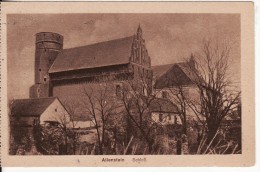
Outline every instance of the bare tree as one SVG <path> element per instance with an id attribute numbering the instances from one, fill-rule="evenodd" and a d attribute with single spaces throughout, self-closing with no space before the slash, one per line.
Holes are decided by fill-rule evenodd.
<path id="1" fill-rule="evenodd" d="M 51 155 L 55 154 L 65 154 L 65 155 L 69 154 L 68 147 L 69 147 L 69 143 L 68 141 L 70 137 L 71 139 L 70 120 L 70 116 L 65 109 L 58 115 L 52 116 L 52 119 L 51 119 L 43 124 L 39 124 L 34 128 L 37 145 L 37 146 L 42 153 Z"/>
<path id="2" fill-rule="evenodd" d="M 167 88 L 166 90 L 169 91 L 169 95 L 168 99 L 170 100 L 176 105 L 178 113 L 182 122 L 183 133 L 186 134 L 187 134 L 187 110 L 189 106 L 188 106 L 187 102 L 189 98 L 186 93 L 186 85 L 183 84 L 179 79 L 180 76 L 178 74 L 174 73 L 173 72 L 172 76 L 167 76 L 166 84 Z"/>
<path id="3" fill-rule="evenodd" d="M 57 123 L 57 127 L 61 129 L 62 130 L 62 134 L 64 139 L 64 144 L 62 144 L 64 150 L 61 151 L 65 154 L 69 154 L 68 148 L 69 146 L 69 142 L 68 142 L 70 135 L 71 131 L 71 127 L 70 129 L 71 122 L 74 118 L 73 119 L 74 112 L 72 108 L 73 107 L 74 109 L 73 104 L 71 104 L 67 103 L 67 107 L 68 109 L 65 108 L 60 114 L 59 116 L 55 116 L 56 121 Z M 71 111 L 66 111 L 69 109 Z M 71 109 L 68 108 L 71 107 Z M 71 112 L 72 114 L 69 113 Z M 72 120 L 71 118 L 72 116 Z"/>
<path id="4" fill-rule="evenodd" d="M 182 123 L 182 132 L 187 135 L 187 115 L 190 115 L 191 111 L 188 104 L 189 101 L 194 101 L 194 94 L 190 94 L 190 92 L 194 92 L 193 89 L 196 88 L 196 84 L 192 83 L 193 78 L 190 78 L 189 73 L 187 72 L 191 72 L 194 70 L 189 70 L 189 68 L 194 65 L 192 65 L 194 62 L 194 58 L 192 54 L 189 60 L 188 60 L 181 63 L 177 63 L 172 66 L 166 73 L 158 78 L 156 78 L 156 82 L 154 86 L 155 90 L 155 91 L 163 93 L 162 94 L 162 98 L 165 98 L 171 101 L 172 101 L 172 103 L 176 105 L 177 111 Z"/>
<path id="5" fill-rule="evenodd" d="M 128 121 L 128 125 L 132 126 L 137 129 L 138 133 L 136 133 L 137 137 L 139 137 L 145 140 L 148 146 L 150 152 L 154 143 L 153 131 L 157 128 L 158 128 L 158 124 L 153 122 L 150 115 L 151 114 L 150 110 L 151 104 L 156 98 L 156 92 L 152 92 L 152 78 L 148 76 L 143 73 L 141 75 L 139 72 L 139 76 L 136 79 L 130 80 L 125 81 L 122 87 L 122 93 L 120 97 L 119 98 L 126 114 Z M 133 133 L 133 128 L 131 128 L 131 129 Z M 140 136 L 137 135 L 140 134 Z"/>
<path id="6" fill-rule="evenodd" d="M 76 103 L 71 101 L 72 102 L 64 102 L 65 107 L 60 111 L 59 115 L 52 116 L 52 120 L 51 118 L 50 121 L 46 121 L 45 124 L 42 124 L 35 127 L 36 132 L 35 135 L 36 139 L 37 137 L 38 146 L 43 153 L 46 154 L 66 154 L 64 155 L 71 154 L 69 150 L 70 145 L 69 140 L 73 141 L 72 147 L 73 145 L 73 154 L 75 154 L 76 140 L 77 142 L 76 134 L 73 129 L 75 125 L 74 121 L 74 117 L 76 108 Z"/>
<path id="7" fill-rule="evenodd" d="M 83 87 L 83 92 L 84 98 L 82 102 L 83 102 L 84 107 L 86 110 L 88 115 L 93 119 L 93 123 L 97 133 L 98 153 L 100 154 L 104 154 L 104 147 L 108 145 L 104 142 L 106 142 L 105 135 L 107 131 L 111 126 L 110 125 L 110 121 L 112 117 L 112 116 L 121 114 L 120 106 L 114 98 L 115 98 L 114 94 L 113 84 L 105 83 L 100 84 L 87 85 Z"/>
<path id="8" fill-rule="evenodd" d="M 69 130 L 70 138 L 72 139 L 73 153 L 75 156 L 76 152 L 77 142 L 79 138 L 78 137 L 77 132 L 76 134 L 75 128 L 77 124 L 77 122 L 76 118 L 77 112 L 79 108 L 79 103 L 74 100 L 67 100 L 63 102 L 64 108 L 65 106 L 66 112 L 69 114 L 64 114 L 63 117 L 65 117 L 65 115 L 69 115 L 70 122 L 69 125 Z M 60 120 L 63 121 L 61 125 L 65 129 L 67 128 L 65 128 L 67 124 L 63 123 L 66 121 L 64 120 Z M 64 130 L 66 131 L 68 130 Z"/>
<path id="9" fill-rule="evenodd" d="M 208 141 L 212 140 L 216 134 L 220 126 L 223 119 L 236 108 L 237 103 L 239 103 L 240 95 L 240 90 L 236 90 L 231 76 L 229 72 L 230 62 L 230 54 L 231 48 L 230 44 L 215 42 L 208 40 L 204 42 L 201 51 L 195 55 L 196 61 L 196 68 L 189 66 L 195 76 L 193 81 L 197 86 L 200 97 L 200 101 L 199 105 L 195 105 L 194 103 L 190 101 L 189 105 L 194 112 L 199 117 L 201 122 L 206 122 L 207 132 L 207 137 Z"/>

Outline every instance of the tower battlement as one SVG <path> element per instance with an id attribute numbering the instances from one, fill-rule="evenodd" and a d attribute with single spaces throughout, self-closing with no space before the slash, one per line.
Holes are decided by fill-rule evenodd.
<path id="1" fill-rule="evenodd" d="M 63 46 L 63 36 L 57 33 L 49 32 L 41 32 L 36 34 L 36 49 L 49 49 L 58 50 L 58 51 L 62 50 Z"/>
<path id="2" fill-rule="evenodd" d="M 35 50 L 35 84 L 31 88 L 30 94 L 32 98 L 38 97 L 48 97 L 50 93 L 50 89 L 49 76 L 48 72 L 51 66 L 54 62 L 59 53 L 62 51 L 63 47 L 63 36 L 57 33 L 47 32 L 41 32 L 36 34 Z"/>

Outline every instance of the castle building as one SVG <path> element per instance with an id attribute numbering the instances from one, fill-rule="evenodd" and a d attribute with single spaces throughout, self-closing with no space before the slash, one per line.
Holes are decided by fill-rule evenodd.
<path id="1" fill-rule="evenodd" d="M 64 40 L 63 36 L 57 33 L 47 32 L 41 32 L 36 34 L 35 64 L 35 83 L 30 89 L 30 99 L 15 100 L 16 112 L 14 116 L 15 120 L 22 120 L 26 125 L 31 127 L 36 123 L 42 124 L 55 125 L 61 122 L 56 118 L 64 115 L 68 116 L 69 126 L 82 135 L 80 140 L 89 142 L 97 137 L 96 130 L 90 134 L 85 132 L 86 129 L 91 130 L 95 122 L 99 127 L 98 118 L 104 114 L 103 109 L 98 109 L 101 101 L 105 102 L 107 113 L 117 120 L 116 123 L 122 123 L 122 126 L 126 127 L 127 132 L 125 138 L 127 144 L 133 134 L 139 134 L 135 130 L 132 119 L 125 115 L 125 111 L 122 107 L 118 108 L 112 107 L 119 102 L 125 85 L 129 87 L 129 81 L 137 85 L 138 91 L 142 91 L 143 95 L 137 98 L 139 103 L 136 108 L 130 101 L 129 106 L 130 110 L 134 117 L 139 118 L 138 113 L 138 106 L 143 103 L 142 98 L 151 91 L 159 92 L 163 95 L 158 97 L 154 96 L 145 112 L 146 117 L 150 117 L 151 121 L 167 127 L 174 124 L 183 125 L 179 115 L 178 106 L 165 94 L 175 86 L 173 80 L 181 81 L 186 86 L 192 85 L 192 74 L 184 64 L 176 64 L 151 67 L 151 59 L 148 53 L 143 36 L 142 30 L 139 24 L 136 34 L 126 37 L 73 48 L 63 49 Z M 104 87 L 109 87 L 107 90 L 109 98 L 98 99 L 96 94 L 102 92 Z M 93 102 L 88 103 L 84 102 L 89 95 L 83 94 L 86 90 L 91 92 L 91 94 L 94 98 Z M 126 100 L 130 100 L 135 96 L 130 90 L 130 94 L 126 94 Z M 152 82 L 154 75 L 157 77 L 155 83 Z M 75 109 L 71 109 L 67 106 L 73 106 L 76 105 Z M 144 79 L 149 82 L 143 83 Z M 94 113 L 95 110 L 99 112 Z"/>
<path id="2" fill-rule="evenodd" d="M 81 97 L 82 87 L 84 85 L 98 85 L 104 83 L 113 83 L 114 88 L 110 89 L 116 94 L 117 89 L 120 89 L 121 83 L 127 80 L 134 80 L 141 74 L 147 78 L 152 77 L 151 60 L 143 38 L 143 33 L 140 24 L 135 35 L 131 36 L 99 43 L 78 47 L 66 49 L 63 49 L 63 38 L 60 34 L 48 32 L 36 33 L 35 67 L 35 84 L 30 89 L 30 98 L 58 97 L 62 102 L 70 100 L 71 101 L 76 101 Z"/>

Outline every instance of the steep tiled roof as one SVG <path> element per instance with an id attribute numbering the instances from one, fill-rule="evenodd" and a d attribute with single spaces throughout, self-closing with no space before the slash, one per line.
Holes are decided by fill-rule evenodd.
<path id="1" fill-rule="evenodd" d="M 195 82 L 199 81 L 199 76 L 195 73 L 199 72 L 195 69 L 193 68 L 192 70 L 192 66 L 191 66 L 186 62 L 187 63 L 183 62 L 185 63 L 177 63 L 176 66 L 177 64 L 186 75 L 188 77 L 192 80 L 191 81 Z"/>
<path id="2" fill-rule="evenodd" d="M 133 36 L 129 36 L 131 37 L 127 37 L 99 43 L 78 47 L 68 49 L 64 49 L 57 57 L 54 63 L 50 69 L 49 73 L 61 72 L 64 71 L 82 69 L 98 67 L 114 65 L 123 64 L 127 64 L 130 60 L 132 43 L 133 41 Z"/>
<path id="3" fill-rule="evenodd" d="M 153 73 L 155 73 L 156 80 L 155 87 L 156 88 L 162 88 L 172 86 L 183 85 L 187 86 L 188 85 L 194 85 L 199 79 L 198 75 L 194 72 L 197 69 L 192 69 L 194 68 L 187 63 L 189 62 L 181 62 L 183 63 L 167 64 L 169 65 L 154 66 L 153 69 Z"/>
<path id="4" fill-rule="evenodd" d="M 150 105 L 150 111 L 153 112 L 163 112 L 178 113 L 177 108 L 177 106 L 167 99 L 159 98 L 157 98 L 153 100 Z"/>
<path id="5" fill-rule="evenodd" d="M 54 100 L 58 98 L 54 97 L 50 97 L 48 98 L 44 98 L 26 99 L 20 99 L 14 100 L 13 104 L 12 105 L 12 115 L 17 116 L 40 116 Z"/>
<path id="6" fill-rule="evenodd" d="M 167 72 L 174 64 L 165 64 L 167 65 L 162 65 L 152 66 L 153 74 L 153 75 L 155 78 L 159 78 L 159 77 Z"/>

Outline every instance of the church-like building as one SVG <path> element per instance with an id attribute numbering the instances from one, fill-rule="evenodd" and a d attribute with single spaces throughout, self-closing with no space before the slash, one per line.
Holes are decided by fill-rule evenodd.
<path id="1" fill-rule="evenodd" d="M 63 49 L 63 37 L 57 33 L 43 32 L 36 34 L 35 70 L 35 83 L 30 90 L 30 98 L 53 97 L 53 96 L 58 97 L 62 100 L 67 98 L 65 97 L 77 96 L 77 91 L 83 83 L 94 83 L 111 82 L 109 81 L 117 82 L 134 79 L 137 75 L 137 73 L 141 72 L 147 76 L 152 76 L 151 64 L 151 60 L 142 35 L 142 28 L 139 26 L 136 34 L 128 37 L 93 44 L 84 46 L 66 49 Z"/>
<path id="2" fill-rule="evenodd" d="M 130 36 L 103 42 L 73 48 L 63 49 L 64 40 L 63 36 L 57 33 L 47 32 L 41 32 L 36 34 L 35 63 L 35 83 L 30 89 L 30 99 L 38 99 L 52 97 L 57 97 L 64 106 L 71 103 L 77 104 L 82 107 L 77 108 L 76 120 L 83 121 L 88 120 L 86 108 L 81 105 L 85 95 L 82 95 L 83 87 L 90 86 L 95 89 L 93 92 L 99 92 L 102 85 L 109 83 L 109 92 L 112 96 L 117 96 L 118 90 L 120 91 L 122 86 L 125 81 L 134 81 L 142 76 L 153 81 L 149 85 L 150 91 L 158 91 L 164 94 L 157 98 L 170 99 L 165 94 L 165 88 L 170 86 L 165 84 L 165 81 L 171 81 L 164 75 L 186 82 L 183 84 L 192 87 L 193 83 L 189 80 L 191 73 L 185 65 L 175 64 L 164 65 L 151 67 L 151 60 L 145 42 L 142 29 L 139 24 L 136 33 Z M 176 106 L 172 105 L 170 109 L 166 108 L 167 112 L 164 110 L 156 111 L 157 114 L 165 113 L 164 115 L 169 113 L 176 114 Z M 156 81 L 153 83 L 154 77 L 156 77 Z"/>
<path id="3" fill-rule="evenodd" d="M 152 78 L 151 60 L 146 47 L 141 28 L 139 24 L 136 34 L 126 37 L 84 46 L 76 47 L 67 49 L 63 49 L 63 36 L 59 34 L 50 32 L 41 32 L 36 34 L 35 67 L 35 84 L 30 89 L 30 98 L 58 97 L 62 103 L 70 101 L 79 101 L 82 96 L 82 86 L 90 85 L 95 88 L 95 84 L 98 86 L 103 83 L 112 83 L 113 87 L 110 92 L 115 95 L 122 86 L 122 82 L 136 79 L 141 75 L 147 78 Z M 82 111 L 78 116 L 84 116 L 85 112 Z"/>
<path id="4" fill-rule="evenodd" d="M 139 24 L 139 26 L 136 33 L 131 36 L 93 44 L 89 45 L 71 48 L 67 49 L 63 49 L 63 36 L 57 33 L 47 32 L 41 32 L 36 34 L 35 67 L 35 83 L 30 89 L 30 99 L 38 99 L 50 97 L 57 97 L 64 106 L 65 108 L 67 103 L 68 104 L 77 102 L 81 107 L 77 108 L 76 116 L 79 121 L 89 119 L 87 115 L 86 108 L 82 106 L 82 99 L 85 95 L 82 95 L 83 87 L 90 86 L 95 89 L 93 92 L 99 92 L 102 85 L 109 83 L 109 94 L 116 97 L 124 82 L 139 80 L 141 76 L 151 81 L 148 85 L 149 90 L 145 91 L 158 91 L 158 88 L 162 89 L 163 94 L 166 86 L 160 87 L 166 80 L 159 76 L 153 86 L 153 76 L 157 74 L 159 70 L 162 76 L 171 73 L 175 73 L 175 70 L 169 70 L 164 65 L 160 66 L 151 67 L 151 60 L 143 36 L 143 32 Z M 151 108 L 156 110 L 156 114 L 162 115 L 177 114 L 176 105 L 168 105 L 171 104 L 166 96 L 158 96 L 168 102 L 167 107 L 158 111 L 158 107 Z M 179 78 L 190 78 L 185 72 L 176 72 L 181 74 Z M 167 66 L 174 66 L 173 64 Z"/>

